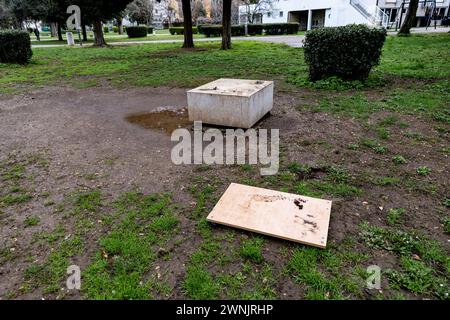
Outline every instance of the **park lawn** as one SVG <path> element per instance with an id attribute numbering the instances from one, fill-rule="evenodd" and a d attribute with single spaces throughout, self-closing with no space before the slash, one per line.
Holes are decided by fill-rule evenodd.
<path id="1" fill-rule="evenodd" d="M 302 49 L 267 43 L 244 41 L 235 41 L 233 51 L 220 51 L 218 43 L 198 43 L 194 50 L 182 50 L 179 44 L 147 44 L 139 46 L 124 46 L 105 48 L 44 48 L 34 49 L 34 55 L 30 64 L 26 66 L 0 65 L 0 93 L 12 93 L 31 88 L 52 85 L 66 85 L 80 88 L 97 86 L 101 83 L 118 87 L 147 86 L 193 87 L 220 77 L 253 78 L 277 81 L 277 88 L 285 90 L 293 90 L 297 87 L 311 87 L 318 90 L 313 95 L 324 95 L 323 101 L 315 106 L 322 110 L 327 109 L 354 114 L 389 108 L 407 112 L 416 111 L 449 121 L 449 115 L 445 108 L 448 100 L 450 68 L 450 36 L 446 34 L 429 34 L 427 35 L 414 35 L 408 38 L 389 36 L 385 45 L 380 65 L 376 67 L 368 81 L 364 85 L 358 82 L 342 83 L 334 79 L 321 81 L 312 86 L 307 80 L 307 67 L 304 62 Z M 372 88 L 390 88 L 383 91 L 383 95 L 374 96 Z M 349 102 L 353 104 L 353 108 L 341 108 Z M 337 92 L 350 90 L 350 95 Z M 438 109 L 438 114 L 433 114 Z"/>
<path id="2" fill-rule="evenodd" d="M 106 34 L 105 39 L 107 43 L 125 42 L 132 41 L 146 41 L 169 40 L 182 40 L 184 36 L 180 35 L 173 35 L 169 34 L 164 34 L 148 35 L 147 37 L 133 38 L 129 38 L 126 34 L 122 35 L 114 34 Z M 45 37 L 41 38 L 41 41 L 38 41 L 33 38 L 32 41 L 32 45 L 67 45 L 66 39 L 64 34 L 63 36 L 64 41 L 60 41 L 54 38 L 49 37 Z M 83 43 L 92 44 L 93 42 L 93 34 L 88 34 L 88 40 Z M 194 34 L 194 39 L 201 38 L 205 38 L 205 36 L 198 34 Z M 75 35 L 75 41 L 78 45 L 78 37 L 79 36 Z"/>
<path id="3" fill-rule="evenodd" d="M 154 86 L 165 85 L 189 87 L 194 86 L 204 81 L 223 76 L 246 77 L 259 77 L 300 84 L 306 79 L 307 68 L 304 62 L 302 49 L 290 48 L 280 45 L 256 42 L 243 42 L 235 41 L 233 51 L 218 51 L 219 43 L 199 43 L 195 50 L 179 50 L 180 44 L 147 44 L 139 46 L 100 48 L 39 48 L 33 50 L 34 55 L 30 64 L 26 66 L 0 65 L 0 93 L 13 90 L 17 85 L 39 86 L 56 84 L 81 84 L 86 77 L 107 80 L 114 85 L 145 86 Z M 450 75 L 450 43 L 448 34 L 434 34 L 432 35 L 415 35 L 409 38 L 388 37 L 384 50 L 380 66 L 375 69 L 374 75 L 428 79 L 444 79 Z"/>
<path id="4" fill-rule="evenodd" d="M 152 35 L 148 35 L 147 37 L 135 38 L 130 38 L 124 33 L 123 35 L 119 35 L 116 33 L 108 33 L 104 35 L 107 43 L 125 42 L 132 41 L 146 41 L 169 40 L 183 40 L 183 35 L 171 35 L 168 30 L 156 30 L 157 32 Z M 41 41 L 37 41 L 35 37 L 31 36 L 32 45 L 65 45 L 67 44 L 65 35 L 63 35 L 63 41 L 60 41 L 53 37 L 47 36 L 41 37 Z M 88 39 L 86 43 L 93 43 L 94 36 L 92 32 L 88 32 Z M 195 34 L 192 36 L 196 39 L 207 38 L 202 34 Z M 305 35 L 305 32 L 298 32 L 297 35 Z M 75 33 L 75 42 L 78 43 L 78 37 Z M 265 34 L 259 36 L 266 36 Z"/>
<path id="5" fill-rule="evenodd" d="M 73 297 L 61 290 L 67 266 L 77 257 L 90 255 L 83 276 L 83 290 L 78 298 L 113 299 L 189 298 L 194 299 L 275 299 L 292 298 L 315 299 L 448 299 L 450 266 L 447 241 L 450 230 L 448 187 L 450 72 L 450 36 L 445 34 L 413 35 L 407 38 L 388 37 L 381 62 L 366 83 L 348 82 L 330 79 L 311 84 L 307 82 L 307 68 L 303 60 L 303 50 L 279 45 L 255 42 L 235 42 L 233 51 L 219 51 L 219 43 L 201 43 L 193 50 L 184 50 L 173 44 L 130 46 L 106 48 L 57 48 L 35 49 L 32 63 L 27 66 L 0 65 L 1 93 L 11 93 L 48 86 L 96 87 L 105 85 L 123 89 L 149 86 L 192 87 L 220 77 L 240 77 L 276 80 L 277 98 L 289 97 L 267 121 L 272 121 L 288 134 L 282 138 L 280 172 L 277 176 L 261 177 L 257 168 L 248 165 L 229 167 L 197 166 L 187 178 L 179 177 L 192 200 L 178 204 L 171 193 L 145 195 L 133 190 L 124 190 L 114 198 L 100 187 L 88 190 L 70 190 L 52 204 L 48 200 L 54 196 L 35 192 L 29 182 L 47 174 L 49 163 L 45 158 L 12 152 L 0 165 L 0 223 L 8 224 L 1 213 L 32 202 L 49 207 L 64 218 L 55 228 L 32 236 L 42 248 L 52 247 L 48 256 L 33 264 L 31 258 L 25 270 L 22 285 L 4 295 L 10 298 L 28 296 L 64 299 Z M 211 226 L 204 219 L 231 181 L 333 200 L 332 232 L 326 251 L 289 243 L 232 229 Z M 365 290 L 366 267 L 372 264 L 383 265 L 383 290 Z M 18 256 L 7 247 L 0 247 L 0 264 L 13 263 Z M 19 229 L 29 230 L 41 223 L 37 217 L 30 216 Z M 179 281 L 170 281 L 170 272 L 178 270 L 181 263 L 187 268 Z M 108 183 L 108 178 L 89 174 L 86 179 Z M 108 159 L 107 164 L 113 167 L 116 160 Z"/>

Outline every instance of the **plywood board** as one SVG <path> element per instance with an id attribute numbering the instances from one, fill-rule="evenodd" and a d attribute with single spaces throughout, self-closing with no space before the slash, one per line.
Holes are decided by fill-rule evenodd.
<path id="1" fill-rule="evenodd" d="M 322 248 L 326 247 L 332 201 L 331 201 L 254 187 L 232 183 L 206 219 L 211 222 L 296 242 Z"/>

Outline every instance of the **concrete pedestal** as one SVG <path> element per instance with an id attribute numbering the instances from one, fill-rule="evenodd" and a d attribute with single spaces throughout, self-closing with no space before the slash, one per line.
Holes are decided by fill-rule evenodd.
<path id="1" fill-rule="evenodd" d="M 250 128 L 259 120 L 273 108 L 273 93 L 274 85 L 272 81 L 247 80 L 237 79 L 227 79 L 223 78 L 204 85 L 187 92 L 189 121 L 201 121 L 205 123 L 232 127 L 245 128 Z"/>

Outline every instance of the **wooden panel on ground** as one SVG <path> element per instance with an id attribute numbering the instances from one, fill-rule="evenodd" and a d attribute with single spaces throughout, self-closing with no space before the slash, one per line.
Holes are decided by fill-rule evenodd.
<path id="1" fill-rule="evenodd" d="M 332 201 L 314 198 L 243 185 L 232 183 L 206 219 L 211 222 L 280 238 L 321 248 L 326 247 Z"/>

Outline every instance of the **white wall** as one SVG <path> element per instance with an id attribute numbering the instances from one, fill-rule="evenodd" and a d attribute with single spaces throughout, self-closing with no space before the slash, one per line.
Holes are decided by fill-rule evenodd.
<path id="1" fill-rule="evenodd" d="M 263 23 L 283 23 L 288 21 L 289 12 L 292 11 L 317 10 L 322 9 L 326 9 L 325 20 L 325 26 L 339 26 L 354 23 L 367 23 L 366 18 L 362 16 L 359 12 L 350 5 L 350 0 L 280 0 L 275 5 L 276 11 L 269 17 L 265 14 L 263 18 Z M 359 0 L 362 2 L 368 7 L 375 6 L 377 0 Z M 280 11 L 283 11 L 283 16 L 280 16 Z M 245 11 L 241 6 L 241 12 Z"/>

